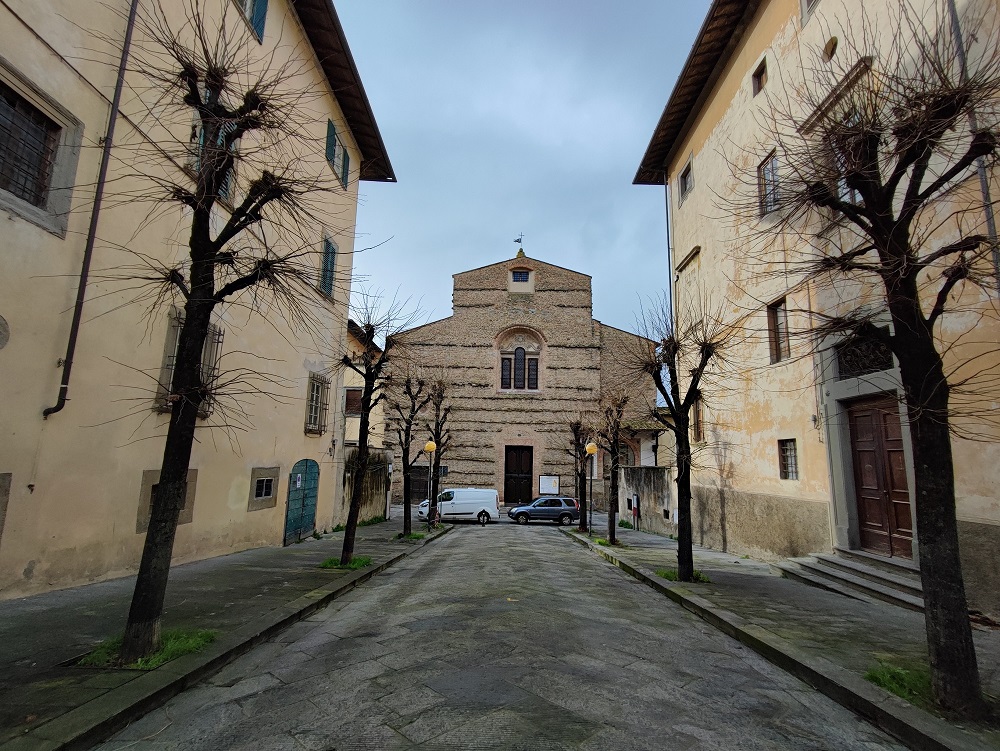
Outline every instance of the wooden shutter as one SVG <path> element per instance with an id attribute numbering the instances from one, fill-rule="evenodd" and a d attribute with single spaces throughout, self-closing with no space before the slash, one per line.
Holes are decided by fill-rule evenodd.
<path id="1" fill-rule="evenodd" d="M 320 283 L 319 287 L 322 292 L 329 296 L 333 296 L 333 290 L 335 273 L 336 253 L 336 245 L 328 238 L 323 238 L 323 252 L 321 266 Z"/>
<path id="2" fill-rule="evenodd" d="M 342 156 L 342 165 L 341 180 L 342 184 L 345 189 L 348 187 L 349 177 L 349 170 L 350 158 L 347 149 L 341 144 L 340 148 Z"/>
<path id="3" fill-rule="evenodd" d="M 326 159 L 331 166 L 335 168 L 336 160 L 336 148 L 337 144 L 336 127 L 332 120 L 328 120 L 326 143 Z"/>
<path id="4" fill-rule="evenodd" d="M 251 24 L 259 40 L 263 39 L 268 4 L 268 0 L 254 0 Z"/>
<path id="5" fill-rule="evenodd" d="M 345 391 L 345 414 L 351 416 L 356 416 L 361 415 L 362 407 L 362 396 L 363 390 L 360 388 L 347 388 Z"/>

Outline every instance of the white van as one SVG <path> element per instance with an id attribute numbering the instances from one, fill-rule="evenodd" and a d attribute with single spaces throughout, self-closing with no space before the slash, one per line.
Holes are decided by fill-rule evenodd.
<path id="1" fill-rule="evenodd" d="M 438 494 L 438 508 L 442 521 L 474 520 L 485 526 L 489 521 L 500 521 L 499 496 L 495 489 L 458 488 L 444 490 Z M 420 521 L 426 521 L 430 503 L 426 500 L 417 507 L 417 516 Z"/>

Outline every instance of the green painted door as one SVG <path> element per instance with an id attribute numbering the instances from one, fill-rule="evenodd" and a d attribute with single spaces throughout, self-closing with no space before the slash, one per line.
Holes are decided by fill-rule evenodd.
<path id="1" fill-rule="evenodd" d="M 309 535 L 314 531 L 318 491 L 319 465 L 315 460 L 304 459 L 294 464 L 289 478 L 284 540 L 285 545 L 296 542 Z"/>

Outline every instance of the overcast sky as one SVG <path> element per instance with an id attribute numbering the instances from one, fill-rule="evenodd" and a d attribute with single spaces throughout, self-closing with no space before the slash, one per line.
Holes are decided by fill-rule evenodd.
<path id="1" fill-rule="evenodd" d="M 417 301 L 427 321 L 451 315 L 452 274 L 514 257 L 518 248 L 514 240 L 522 231 L 527 255 L 593 276 L 594 317 L 613 326 L 633 330 L 639 301 L 664 289 L 667 283 L 664 196 L 662 186 L 632 186 L 631 181 L 708 7 L 708 0 L 335 0 L 338 11 L 399 183 L 361 183 L 356 248 L 389 242 L 355 257 L 355 272 L 368 278 L 367 285 Z"/>

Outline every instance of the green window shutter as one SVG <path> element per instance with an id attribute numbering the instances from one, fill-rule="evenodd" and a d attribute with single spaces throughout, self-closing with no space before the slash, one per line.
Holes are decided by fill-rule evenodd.
<path id="1" fill-rule="evenodd" d="M 328 296 L 332 296 L 335 276 L 335 269 L 337 248 L 334 242 L 328 238 L 323 238 L 323 250 L 321 267 L 320 282 L 319 286 L 321 291 Z"/>
<path id="2" fill-rule="evenodd" d="M 343 160 L 342 165 L 341 180 L 342 184 L 345 189 L 348 187 L 349 173 L 349 165 L 350 161 L 348 152 L 345 147 L 341 145 L 342 156 Z"/>
<path id="3" fill-rule="evenodd" d="M 336 148 L 337 144 L 336 127 L 332 121 L 333 120 L 328 120 L 326 143 L 326 159 L 331 166 L 335 169 L 336 159 Z"/>
<path id="4" fill-rule="evenodd" d="M 268 4 L 268 0 L 254 0 L 251 24 L 259 40 L 263 39 Z"/>

